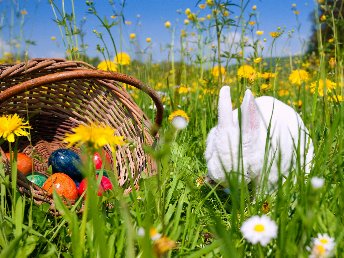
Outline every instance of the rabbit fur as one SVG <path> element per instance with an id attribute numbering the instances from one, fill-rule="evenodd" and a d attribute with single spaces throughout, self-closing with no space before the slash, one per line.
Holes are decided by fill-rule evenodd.
<path id="1" fill-rule="evenodd" d="M 297 146 L 300 146 L 299 150 L 301 159 L 301 166 L 305 168 L 305 172 L 308 173 L 311 167 L 311 161 L 313 157 L 313 144 L 308 132 L 300 116 L 294 109 L 273 97 L 263 96 L 255 99 L 251 91 L 247 88 L 241 107 L 241 112 L 242 162 L 245 181 L 260 180 L 263 169 L 266 144 L 268 141 L 268 170 L 268 186 L 276 185 L 278 178 L 280 165 L 280 173 L 287 176 L 290 171 L 295 168 L 297 164 L 296 160 Z M 232 111 L 232 106 L 230 90 L 230 86 L 223 86 L 220 91 L 219 95 L 218 110 L 218 124 L 209 133 L 207 137 L 205 156 L 207 163 L 209 177 L 216 182 L 226 187 L 227 185 L 226 174 L 235 171 L 240 171 L 238 166 L 239 160 L 240 131 L 238 113 L 238 109 Z M 270 124 L 269 137 L 268 130 Z"/>

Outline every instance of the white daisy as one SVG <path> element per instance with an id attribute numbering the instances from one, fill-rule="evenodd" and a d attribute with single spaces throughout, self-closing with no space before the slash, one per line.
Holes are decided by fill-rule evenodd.
<path id="1" fill-rule="evenodd" d="M 334 238 L 332 238 L 327 234 L 321 234 L 319 233 L 316 238 L 313 238 L 312 241 L 312 245 L 310 249 L 311 253 L 309 257 L 312 258 L 322 258 L 331 257 L 333 249 L 334 249 L 335 245 L 335 243 Z"/>
<path id="2" fill-rule="evenodd" d="M 314 189 L 319 189 L 323 187 L 325 180 L 323 178 L 317 177 L 312 177 L 311 180 L 311 184 Z"/>
<path id="3" fill-rule="evenodd" d="M 277 237 L 277 233 L 278 229 L 277 224 L 267 216 L 263 215 L 260 217 L 256 215 L 250 218 L 245 221 L 240 229 L 242 233 L 244 238 L 251 243 L 254 244 L 260 243 L 262 246 L 266 246 L 272 239 Z"/>

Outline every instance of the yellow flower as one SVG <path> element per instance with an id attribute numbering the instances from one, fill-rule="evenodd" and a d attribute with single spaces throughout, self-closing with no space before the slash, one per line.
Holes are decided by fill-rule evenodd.
<path id="1" fill-rule="evenodd" d="M 135 39 L 136 38 L 136 34 L 134 33 L 130 33 L 129 37 L 131 38 L 129 39 Z"/>
<path id="2" fill-rule="evenodd" d="M 190 92 L 190 88 L 184 86 L 180 86 L 178 89 L 178 93 L 181 94 L 185 94 Z"/>
<path id="3" fill-rule="evenodd" d="M 98 64 L 97 69 L 106 71 L 110 71 L 114 72 L 117 71 L 117 64 L 114 62 L 107 60 L 103 60 L 105 61 L 102 61 Z"/>
<path id="4" fill-rule="evenodd" d="M 329 64 L 332 69 L 336 66 L 336 59 L 333 57 L 332 56 L 329 60 Z"/>
<path id="5" fill-rule="evenodd" d="M 334 42 L 334 38 L 330 38 L 329 40 L 328 38 L 328 43 L 333 43 Z"/>
<path id="6" fill-rule="evenodd" d="M 263 73 L 259 73 L 259 77 L 264 79 L 267 80 L 273 78 L 274 78 L 276 77 L 276 73 L 265 72 Z"/>
<path id="7" fill-rule="evenodd" d="M 278 38 L 281 34 L 281 32 L 275 31 L 273 32 L 271 32 L 269 33 L 271 37 L 276 38 Z"/>
<path id="8" fill-rule="evenodd" d="M 213 6 L 214 4 L 214 0 L 206 0 L 206 4 L 209 6 Z"/>
<path id="9" fill-rule="evenodd" d="M 254 12 L 257 8 L 257 6 L 255 5 L 254 6 L 253 4 L 252 9 Z"/>
<path id="10" fill-rule="evenodd" d="M 189 119 L 188 115 L 182 110 L 177 110 L 170 114 L 169 118 L 168 119 L 176 129 L 180 130 L 186 128 L 187 124 L 188 126 Z"/>
<path id="11" fill-rule="evenodd" d="M 28 122 L 23 122 L 23 119 L 22 119 L 16 114 L 13 115 L 9 115 L 0 117 L 0 137 L 3 138 L 9 142 L 14 142 L 15 140 L 15 136 L 28 136 L 29 132 L 24 129 L 29 129 L 32 127 L 28 125 Z"/>
<path id="12" fill-rule="evenodd" d="M 266 83 L 263 83 L 260 87 L 261 90 L 264 91 L 265 91 L 271 88 L 271 85 Z"/>
<path id="13" fill-rule="evenodd" d="M 188 25 L 190 21 L 188 19 L 184 19 L 184 24 L 187 25 Z"/>
<path id="14" fill-rule="evenodd" d="M 206 5 L 207 4 L 199 4 L 199 8 L 201 9 L 205 9 Z"/>
<path id="15" fill-rule="evenodd" d="M 185 15 L 190 15 L 191 13 L 190 7 L 189 9 L 188 7 L 185 11 Z"/>
<path id="16" fill-rule="evenodd" d="M 128 56 L 130 55 L 124 52 L 120 52 L 118 53 L 117 54 L 114 59 L 114 62 L 120 65 L 129 65 L 131 60 L 130 56 Z"/>
<path id="17" fill-rule="evenodd" d="M 172 240 L 165 236 L 164 236 L 154 241 L 154 250 L 157 256 L 158 257 L 162 257 L 162 255 L 175 247 L 176 247 L 176 245 L 175 241 Z"/>
<path id="18" fill-rule="evenodd" d="M 131 25 L 133 23 L 130 21 L 125 21 L 126 26 L 127 25 Z"/>
<path id="19" fill-rule="evenodd" d="M 299 15 L 300 13 L 300 11 L 296 10 L 294 11 L 293 11 L 295 15 Z"/>
<path id="20" fill-rule="evenodd" d="M 290 83 L 296 85 L 301 86 L 303 82 L 304 83 L 306 82 L 310 79 L 309 77 L 309 73 L 307 71 L 300 69 L 296 69 L 298 70 L 293 70 L 289 76 L 289 79 Z"/>
<path id="21" fill-rule="evenodd" d="M 220 76 L 220 72 L 221 70 L 221 74 L 223 77 L 226 73 L 225 68 L 221 66 L 220 67 L 218 66 L 214 66 L 211 71 L 211 74 L 215 77 L 216 77 Z"/>
<path id="22" fill-rule="evenodd" d="M 51 36 L 51 40 L 54 41 L 56 40 L 56 37 L 55 36 Z"/>
<path id="23" fill-rule="evenodd" d="M 278 95 L 281 97 L 290 95 L 289 94 L 289 90 L 287 89 L 280 89 L 278 92 Z"/>
<path id="24" fill-rule="evenodd" d="M 342 102 L 344 101 L 344 97 L 341 95 L 337 95 L 333 96 L 328 96 L 328 100 L 332 102 Z"/>
<path id="25" fill-rule="evenodd" d="M 318 95 L 320 96 L 324 96 L 325 88 L 327 93 L 331 92 L 336 86 L 336 83 L 331 81 L 332 80 L 326 79 L 325 83 L 321 78 L 320 80 L 315 82 L 311 83 L 310 90 L 312 94 L 313 92 L 313 95 L 318 87 Z"/>
<path id="26" fill-rule="evenodd" d="M 27 15 L 29 13 L 24 9 L 19 12 L 23 15 Z"/>
<path id="27" fill-rule="evenodd" d="M 122 136 L 117 136 L 114 134 L 115 130 L 109 126 L 97 125 L 93 124 L 87 125 L 80 125 L 72 129 L 73 133 L 67 133 L 64 140 L 70 147 L 74 145 L 79 146 L 83 144 L 90 144 L 96 149 L 103 147 L 108 144 L 112 148 L 117 145 L 122 147 L 125 143 Z"/>
<path id="28" fill-rule="evenodd" d="M 326 15 L 322 15 L 320 18 L 321 23 L 322 22 L 326 21 L 327 18 Z"/>
<path id="29" fill-rule="evenodd" d="M 258 30 L 256 31 L 256 35 L 260 36 L 264 34 L 264 31 Z"/>
<path id="30" fill-rule="evenodd" d="M 150 43 L 151 42 L 151 38 L 149 37 L 147 37 L 146 40 L 147 43 Z"/>
<path id="31" fill-rule="evenodd" d="M 166 21 L 164 24 L 164 25 L 166 28 L 170 28 L 171 26 L 171 22 L 170 21 Z"/>
<path id="32" fill-rule="evenodd" d="M 250 21 L 249 24 L 250 25 L 252 26 L 256 24 L 256 22 L 254 21 Z"/>
<path id="33" fill-rule="evenodd" d="M 206 17 L 209 21 L 212 17 L 211 14 L 206 15 Z"/>
<path id="34" fill-rule="evenodd" d="M 254 61 L 253 59 L 254 63 L 258 64 L 261 63 L 262 59 L 262 57 L 257 57 L 259 58 L 255 58 Z"/>
<path id="35" fill-rule="evenodd" d="M 256 71 L 252 66 L 248 65 L 243 65 L 238 69 L 237 74 L 240 78 L 245 78 L 251 80 L 249 81 L 254 81 L 257 76 L 258 75 Z"/>

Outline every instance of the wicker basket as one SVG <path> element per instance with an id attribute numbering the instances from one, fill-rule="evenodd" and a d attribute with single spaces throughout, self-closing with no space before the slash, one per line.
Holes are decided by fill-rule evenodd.
<path id="1" fill-rule="evenodd" d="M 40 159 L 34 159 L 34 171 L 47 172 L 47 159 L 55 149 L 67 147 L 63 142 L 64 135 L 77 125 L 92 122 L 108 125 L 115 129 L 117 133 L 126 139 L 134 142 L 133 146 L 120 146 L 116 152 L 116 160 L 119 182 L 121 186 L 130 192 L 129 176 L 134 180 L 134 185 L 137 185 L 142 173 L 153 174 L 156 168 L 156 164 L 143 150 L 144 145 L 153 145 L 157 138 L 157 131 L 162 122 L 163 112 L 163 107 L 157 94 L 151 89 L 138 80 L 124 74 L 100 71 L 85 63 L 74 61 L 67 61 L 63 59 L 32 59 L 26 62 L 14 65 L 0 65 L 0 115 L 16 113 L 23 118 L 28 118 L 31 126 L 31 142 L 21 136 L 19 143 L 18 151 L 23 152 L 31 156 L 33 152 L 39 154 Z M 156 111 L 155 124 L 152 123 L 134 101 L 125 89 L 123 83 L 134 86 L 149 95 L 156 105 Z M 48 202 L 54 207 L 52 198 L 43 190 L 30 182 L 18 172 L 18 187 L 20 192 L 33 197 L 36 203 Z M 9 173 L 8 159 L 4 158 L 7 173 Z M 7 151 L 4 144 L 0 149 L 2 153 Z M 108 148 L 103 148 L 108 152 Z"/>

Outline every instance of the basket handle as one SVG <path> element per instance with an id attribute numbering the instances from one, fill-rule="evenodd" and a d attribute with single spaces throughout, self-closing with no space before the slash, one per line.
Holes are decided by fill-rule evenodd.
<path id="1" fill-rule="evenodd" d="M 96 79 L 109 79 L 114 80 L 131 85 L 141 90 L 151 97 L 155 104 L 157 111 L 154 121 L 155 121 L 155 125 L 151 128 L 151 132 L 154 137 L 157 133 L 162 124 L 163 114 L 164 109 L 159 97 L 155 91 L 137 79 L 133 77 L 129 76 L 125 74 L 114 72 L 108 72 L 97 70 L 83 69 L 79 69 L 81 70 L 67 71 L 54 73 L 42 76 L 37 78 L 31 79 L 6 89 L 0 93 L 0 104 L 13 96 L 24 92 L 33 88 L 37 87 L 51 83 L 74 79 L 80 79 L 84 78 L 87 79 L 91 78 Z"/>

